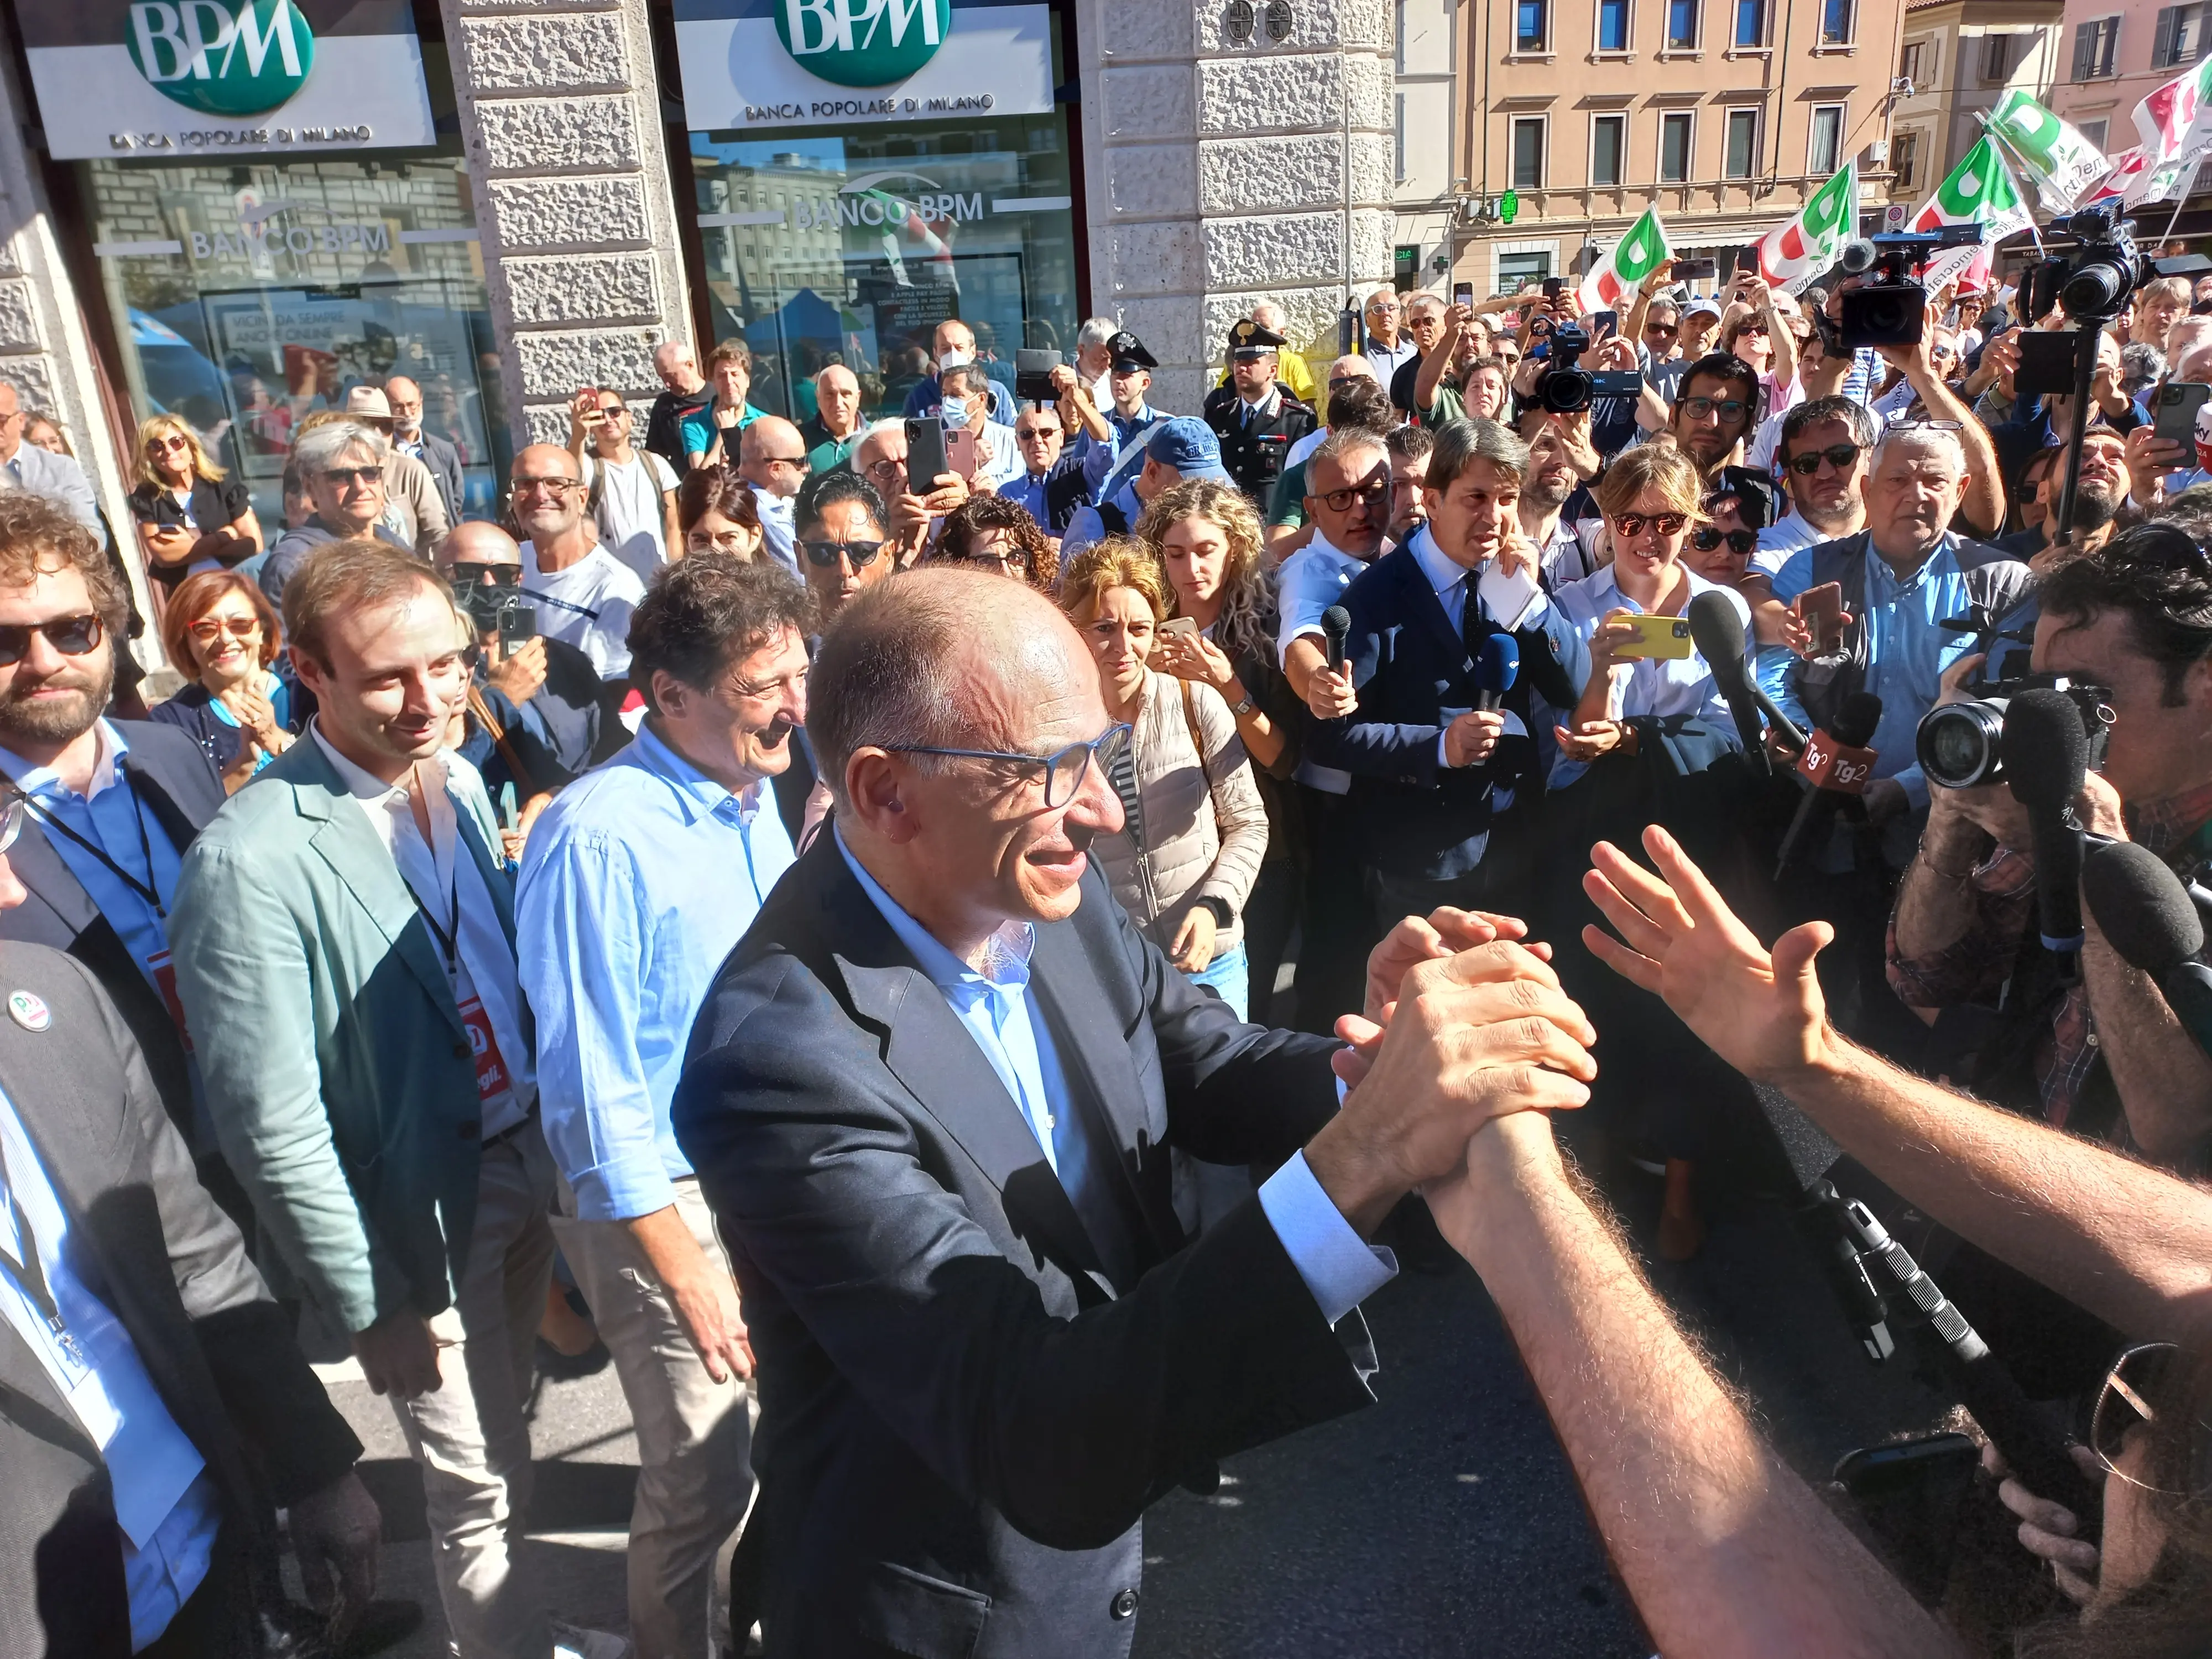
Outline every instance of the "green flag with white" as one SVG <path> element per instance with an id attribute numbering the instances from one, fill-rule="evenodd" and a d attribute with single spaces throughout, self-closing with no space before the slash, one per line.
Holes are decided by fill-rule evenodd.
<path id="1" fill-rule="evenodd" d="M 1996 138 L 2034 189 L 2045 211 L 2066 213 L 2108 173 L 2111 163 L 2083 134 L 2023 91 L 2009 89 L 1983 120 L 1989 135 Z"/>
<path id="2" fill-rule="evenodd" d="M 1656 208 L 1650 208 L 1634 223 L 1619 242 L 1596 262 L 1580 284 L 1577 298 L 1582 312 L 1616 309 L 1622 296 L 1633 291 L 1644 276 L 1671 256 L 1671 249 Z"/>
<path id="3" fill-rule="evenodd" d="M 1991 246 L 2033 224 L 2033 218 L 1996 143 L 1985 133 L 1912 217 L 1909 229 L 1923 234 L 1953 225 L 1979 224 L 1981 246 Z M 1968 245 L 1943 250 L 1928 263 L 1921 278 L 1932 291 L 1956 277 L 1978 256 L 1978 246 Z"/>
<path id="4" fill-rule="evenodd" d="M 1818 188 L 1796 213 L 1766 234 L 1757 246 L 1761 274 L 1768 283 L 1794 295 L 1835 262 L 1844 242 L 1855 234 L 1858 215 L 1858 181 L 1854 159 Z"/>

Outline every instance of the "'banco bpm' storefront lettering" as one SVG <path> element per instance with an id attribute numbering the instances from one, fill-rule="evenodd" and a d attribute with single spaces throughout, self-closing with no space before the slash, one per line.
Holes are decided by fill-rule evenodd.
<path id="1" fill-rule="evenodd" d="M 905 200 L 871 191 L 816 204 L 802 196 L 793 204 L 791 228 L 800 230 L 841 226 L 901 226 L 910 215 L 922 222 L 968 222 L 984 218 L 983 193 L 923 195 Z"/>
<path id="2" fill-rule="evenodd" d="M 131 6 L 127 47 L 142 76 L 165 96 L 204 115 L 249 116 L 276 109 L 289 100 L 305 82 L 314 62 L 314 36 L 292 0 L 142 0 Z"/>
<path id="3" fill-rule="evenodd" d="M 778 33 L 789 56 L 807 71 L 835 84 L 854 87 L 878 87 L 902 81 L 916 72 L 934 56 L 951 30 L 951 0 L 782 0 L 775 15 Z"/>
<path id="4" fill-rule="evenodd" d="M 347 222 L 313 228 L 242 224 L 235 233 L 191 231 L 187 234 L 195 260 L 244 260 L 282 252 L 301 256 L 316 252 L 367 255 L 389 253 L 392 245 L 388 224 Z"/>

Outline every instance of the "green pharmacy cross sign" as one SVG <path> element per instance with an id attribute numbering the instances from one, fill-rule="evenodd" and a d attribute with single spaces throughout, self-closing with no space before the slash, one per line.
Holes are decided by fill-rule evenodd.
<path id="1" fill-rule="evenodd" d="M 1510 225 L 1517 216 L 1521 204 L 1516 191 L 1508 188 L 1498 199 L 1498 208 L 1499 218 L 1504 223 Z"/>
<path id="2" fill-rule="evenodd" d="M 941 47 L 951 27 L 951 0 L 781 0 L 774 14 L 779 37 L 793 60 L 810 73 L 839 85 L 857 88 L 880 87 L 903 81 L 922 68 Z"/>
<path id="3" fill-rule="evenodd" d="M 290 0 L 143 0 L 131 6 L 126 46 L 141 76 L 167 97 L 198 112 L 215 116 L 248 117 L 274 110 L 290 100 L 303 86 L 313 65 L 315 42 L 311 28 Z"/>

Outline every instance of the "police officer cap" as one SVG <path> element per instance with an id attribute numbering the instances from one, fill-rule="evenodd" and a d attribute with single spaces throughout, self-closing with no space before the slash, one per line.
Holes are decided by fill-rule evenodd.
<path id="1" fill-rule="evenodd" d="M 1156 359 L 1133 332 L 1125 330 L 1115 332 L 1107 343 L 1113 370 L 1124 373 L 1156 368 L 1158 365 Z"/>
<path id="2" fill-rule="evenodd" d="M 1285 337 L 1256 324 L 1249 318 L 1237 321 L 1231 331 L 1229 343 L 1231 354 L 1238 357 L 1255 358 L 1270 353 L 1288 343 Z"/>

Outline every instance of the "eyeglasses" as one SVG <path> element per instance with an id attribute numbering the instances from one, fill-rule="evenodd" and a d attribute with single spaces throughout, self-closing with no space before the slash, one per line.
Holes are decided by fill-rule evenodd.
<path id="1" fill-rule="evenodd" d="M 262 624 L 257 616 L 233 616 L 226 617 L 204 617 L 189 623 L 188 633 L 191 638 L 204 642 L 211 641 L 226 633 L 234 639 L 243 640 L 252 638 L 261 631 Z"/>
<path id="2" fill-rule="evenodd" d="M 885 745 L 890 752 L 930 755 L 951 758 L 975 758 L 1026 769 L 1042 768 L 1045 773 L 1043 805 L 1049 810 L 1069 802 L 1081 787 L 1094 760 L 1103 771 L 1109 771 L 1129 749 L 1133 727 L 1125 723 L 1114 725 L 1097 739 L 1072 744 L 1048 756 L 918 745 Z"/>
<path id="3" fill-rule="evenodd" d="M 1852 468 L 1863 451 L 1855 444 L 1840 444 L 1791 456 L 1788 463 L 1790 470 L 1802 477 L 1810 477 L 1817 471 L 1824 460 L 1838 472 L 1847 471 Z"/>
<path id="4" fill-rule="evenodd" d="M 164 436 L 158 436 L 148 441 L 145 447 L 148 454 L 157 454 L 165 453 L 172 448 L 187 450 L 191 448 L 191 441 L 184 435 L 173 434 Z"/>
<path id="5" fill-rule="evenodd" d="M 457 562 L 453 568 L 453 577 L 460 586 L 520 586 L 522 571 L 521 563 Z"/>
<path id="6" fill-rule="evenodd" d="M 1911 418 L 1905 412 L 1900 411 L 1890 416 L 1887 422 L 1887 428 L 1893 432 L 1906 430 L 1923 430 L 1955 434 L 1964 432 L 1964 423 L 1959 421 L 1923 418 Z"/>
<path id="7" fill-rule="evenodd" d="M 518 476 L 511 478 L 512 493 L 517 497 L 533 491 L 540 491 L 558 497 L 583 487 L 580 480 L 562 477 Z"/>
<path id="8" fill-rule="evenodd" d="M 1672 337 L 1679 333 L 1679 325 L 1654 322 L 1646 324 L 1644 333 Z"/>
<path id="9" fill-rule="evenodd" d="M 810 464 L 806 456 L 802 454 L 795 457 L 775 456 L 764 456 L 761 458 L 763 463 L 771 465 L 786 465 L 802 471 L 810 470 Z"/>
<path id="10" fill-rule="evenodd" d="M 869 465 L 866 470 L 871 477 L 884 483 L 896 483 L 903 480 L 905 469 L 904 460 L 885 459 Z"/>
<path id="11" fill-rule="evenodd" d="M 1660 537 L 1671 537 L 1680 532 L 1688 521 L 1688 515 L 1677 510 L 1647 515 L 1638 512 L 1613 516 L 1611 522 L 1614 533 L 1626 538 L 1632 538 L 1640 534 L 1648 526 Z"/>
<path id="12" fill-rule="evenodd" d="M 1390 481 L 1387 478 L 1368 480 L 1358 485 L 1326 492 L 1320 498 L 1332 513 L 1347 512 L 1356 501 L 1372 505 L 1387 498 L 1390 489 Z"/>
<path id="13" fill-rule="evenodd" d="M 874 562 L 884 544 L 882 541 L 851 540 L 848 541 L 808 540 L 800 543 L 808 561 L 817 568 L 829 568 L 836 567 L 842 556 L 857 570 Z"/>
<path id="14" fill-rule="evenodd" d="M 2212 1425 L 2200 1419 L 2195 1426 L 2187 1491 L 2177 1492 L 2134 1479 L 2118 1468 L 2127 1432 L 2136 1426 L 2157 1422 L 2159 1414 L 2152 1401 L 2166 1392 L 2179 1363 L 2180 1349 L 2171 1342 L 2149 1342 L 2134 1346 L 2123 1352 L 2108 1372 L 2092 1413 L 2089 1448 L 2107 1473 L 2142 1489 L 2186 1498 L 2212 1493 Z"/>
<path id="15" fill-rule="evenodd" d="M 88 613 L 32 624 L 0 625 L 0 667 L 18 664 L 28 652 L 33 633 L 40 634 L 58 653 L 73 657 L 84 655 L 97 648 L 104 637 L 104 626 L 99 616 Z"/>
<path id="16" fill-rule="evenodd" d="M 1060 429 L 1056 426 L 1052 428 L 1033 427 L 1027 428 L 1018 428 L 1016 435 L 1018 442 L 1026 443 L 1046 441 L 1059 434 Z"/>
<path id="17" fill-rule="evenodd" d="M 1701 420 L 1717 413 L 1723 422 L 1734 422 L 1745 415 L 1749 406 L 1745 401 L 1735 398 L 1719 399 L 1705 396 L 1686 398 L 1679 406 L 1692 419 Z"/>
<path id="18" fill-rule="evenodd" d="M 1700 552 L 1711 552 L 1725 539 L 1731 550 L 1738 556 L 1748 556 L 1757 546 L 1757 532 L 1741 528 L 1723 532 L 1717 526 L 1701 526 L 1692 534 L 1692 545 Z"/>
<path id="19" fill-rule="evenodd" d="M 751 533 L 741 528 L 711 533 L 696 529 L 690 532 L 686 540 L 687 549 L 695 551 L 711 551 L 732 554 L 743 551 L 750 545 Z"/>
<path id="20" fill-rule="evenodd" d="M 9 790 L 4 807 L 0 807 L 0 854 L 8 851 L 18 840 L 27 816 L 26 799 L 21 794 Z"/>
<path id="21" fill-rule="evenodd" d="M 384 469 L 380 465 L 325 469 L 320 475 L 326 482 L 340 486 L 375 484 L 382 481 Z"/>

